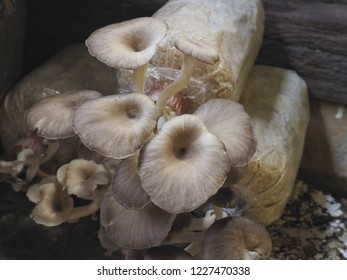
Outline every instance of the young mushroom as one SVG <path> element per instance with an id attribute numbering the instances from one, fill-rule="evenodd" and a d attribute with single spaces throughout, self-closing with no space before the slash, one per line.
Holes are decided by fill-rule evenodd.
<path id="1" fill-rule="evenodd" d="M 201 253 L 202 259 L 209 260 L 235 260 L 258 259 L 270 256 L 272 244 L 270 236 L 264 226 L 244 217 L 231 217 L 229 218 L 224 218 L 217 221 L 205 232 L 205 236 L 202 245 L 202 249 Z"/>
<path id="2" fill-rule="evenodd" d="M 158 19 L 150 17 L 142 17 L 118 23 L 109 25 L 101 28 L 92 33 L 86 41 L 86 44 L 91 55 L 95 56 L 97 59 L 114 68 L 118 68 L 133 69 L 134 79 L 134 91 L 144 93 L 145 78 L 148 63 L 155 53 L 157 45 L 165 36 L 167 31 L 167 24 Z"/>
<path id="3" fill-rule="evenodd" d="M 113 241 L 118 247 L 129 249 L 144 249 L 159 245 L 167 236 L 171 228 L 176 215 L 168 213 L 151 203 L 147 205 L 142 209 L 134 210 L 130 210 L 125 208 L 114 199 L 111 188 L 109 188 L 105 194 L 100 207 L 100 221 L 109 239 Z"/>
<path id="4" fill-rule="evenodd" d="M 143 190 L 142 183 L 137 171 L 138 163 L 138 158 L 139 154 L 137 152 L 136 154 L 125 159 L 121 162 L 115 173 L 110 186 L 112 190 L 113 195 L 116 200 L 127 209 L 140 209 L 144 207 L 151 202 L 149 195 Z"/>
<path id="5" fill-rule="evenodd" d="M 145 145 L 141 151 L 139 163 L 139 173 L 144 190 L 149 194 L 153 203 L 168 212 L 173 213 L 179 213 L 191 211 L 198 207 L 208 200 L 224 183 L 230 164 L 223 143 L 207 130 L 203 123 L 198 117 L 191 115 L 182 115 L 172 119 L 164 124 L 157 134 Z"/>
<path id="6" fill-rule="evenodd" d="M 224 99 L 210 99 L 199 107 L 194 113 L 194 115 L 200 118 L 209 131 L 220 139 L 224 143 L 232 166 L 240 167 L 245 166 L 253 155 L 256 149 L 256 142 L 253 130 L 252 121 L 249 115 L 245 111 L 242 105 L 230 100 Z"/>
<path id="7" fill-rule="evenodd" d="M 84 145 L 91 150 L 97 152 L 105 157 L 110 157 L 118 159 L 125 158 L 133 154 L 143 146 L 155 128 L 157 115 L 155 104 L 150 98 L 143 94 L 135 93 L 112 95 L 103 97 L 85 102 L 76 108 L 73 119 L 73 129 L 79 136 Z"/>
<path id="8" fill-rule="evenodd" d="M 76 134 L 72 128 L 72 118 L 75 107 L 79 104 L 91 99 L 97 98 L 102 96 L 102 94 L 98 92 L 89 90 L 82 90 L 78 91 L 74 91 L 48 97 L 40 100 L 25 112 L 25 118 L 30 129 L 33 130 L 37 129 L 37 135 L 50 139 L 59 139 L 71 137 Z"/>
<path id="9" fill-rule="evenodd" d="M 188 83 L 199 61 L 204 63 L 211 64 L 216 63 L 219 59 L 219 55 L 216 50 L 211 47 L 205 43 L 201 42 L 194 42 L 185 37 L 183 35 L 176 37 L 175 44 L 176 48 L 184 53 L 184 58 L 182 66 L 179 77 L 177 79 L 161 92 L 156 104 L 157 104 L 158 113 L 160 115 L 164 108 L 168 100 L 174 95 L 185 87 Z"/>

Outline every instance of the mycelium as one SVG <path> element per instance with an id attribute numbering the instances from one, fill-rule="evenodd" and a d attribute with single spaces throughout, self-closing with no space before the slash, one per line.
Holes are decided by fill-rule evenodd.
<path id="1" fill-rule="evenodd" d="M 147 205 L 142 209 L 132 210 L 127 209 L 117 202 L 113 197 L 111 188 L 109 188 L 105 194 L 100 206 L 100 218 L 101 226 L 103 226 L 108 237 L 111 240 L 119 247 L 129 249 L 144 249 L 159 245 L 167 236 L 171 228 L 176 215 L 168 213 L 151 203 Z"/>
<path id="2" fill-rule="evenodd" d="M 151 202 L 150 196 L 145 192 L 142 186 L 141 180 L 137 172 L 138 162 L 138 158 L 139 154 L 137 152 L 136 154 L 123 160 L 120 164 L 115 173 L 112 180 L 110 187 L 112 191 L 114 198 L 122 205 L 126 208 L 131 209 L 140 209 L 144 207 Z"/>
<path id="3" fill-rule="evenodd" d="M 78 106 L 75 110 L 73 121 L 73 129 L 79 136 L 84 145 L 91 150 L 95 151 L 104 156 L 119 159 L 125 158 L 133 154 L 142 147 L 155 128 L 157 115 L 155 104 L 150 98 L 143 94 L 135 93 L 128 93 L 130 94 L 111 95 L 87 101 Z"/>
<path id="4" fill-rule="evenodd" d="M 265 227 L 245 217 L 233 217 L 229 218 L 225 218 L 217 221 L 206 231 L 202 245 L 201 255 L 203 259 L 209 260 L 214 259 L 231 259 L 235 260 L 254 259 L 264 258 L 269 256 L 271 251 L 271 239 Z"/>
<path id="5" fill-rule="evenodd" d="M 177 49 L 181 50 L 184 54 L 184 59 L 180 73 L 179 77 L 177 79 L 161 92 L 156 104 L 159 114 L 161 114 L 168 100 L 174 95 L 185 87 L 188 83 L 199 61 L 209 64 L 213 64 L 217 62 L 219 58 L 218 52 L 211 47 L 204 43 L 197 41 L 196 42 L 189 39 L 182 35 L 175 38 L 175 45 Z"/>
<path id="6" fill-rule="evenodd" d="M 76 134 L 72 128 L 72 117 L 74 112 L 74 108 L 79 104 L 85 101 L 103 96 L 98 91 L 84 90 L 79 91 L 74 91 L 56 95 L 45 98 L 38 101 L 25 112 L 25 118 L 30 129 L 33 130 L 37 130 L 37 135 L 50 139 L 59 139 L 71 137 Z"/>
<path id="7" fill-rule="evenodd" d="M 210 196 L 214 195 L 224 182 L 230 165 L 223 143 L 215 136 L 208 131 L 202 122 L 198 117 L 191 115 L 184 115 L 176 117 L 165 123 L 159 131 L 144 147 L 141 151 L 139 163 L 139 173 L 144 190 L 148 193 L 151 198 L 152 202 L 161 208 L 171 213 L 179 213 L 191 211 L 203 204 Z"/>
<path id="8" fill-rule="evenodd" d="M 86 44 L 91 55 L 95 56 L 97 59 L 114 68 L 134 69 L 134 91 L 143 93 L 144 89 L 147 65 L 149 61 L 155 53 L 157 45 L 164 37 L 167 31 L 167 25 L 161 20 L 149 17 L 142 17 L 106 26 L 99 29 L 92 33 L 86 41 Z"/>

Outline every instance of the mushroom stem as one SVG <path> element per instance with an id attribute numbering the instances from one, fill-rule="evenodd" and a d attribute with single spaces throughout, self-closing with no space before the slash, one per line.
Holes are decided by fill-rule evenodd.
<path id="1" fill-rule="evenodd" d="M 196 256 L 201 250 L 202 244 L 202 242 L 192 242 L 192 243 L 185 247 L 184 250 L 189 253 L 192 257 Z"/>
<path id="2" fill-rule="evenodd" d="M 133 70 L 134 86 L 134 92 L 144 93 L 147 68 L 148 64 L 144 64 L 144 65 L 137 68 Z"/>
<path id="3" fill-rule="evenodd" d="M 219 220 L 226 217 L 226 215 L 224 215 L 224 212 L 222 207 L 219 207 L 215 205 L 213 205 L 214 212 L 217 219 L 218 220 Z"/>
<path id="4" fill-rule="evenodd" d="M 67 222 L 76 220 L 83 217 L 90 215 L 97 211 L 99 208 L 99 202 L 95 202 L 95 201 L 86 206 L 82 206 L 73 208 L 71 213 L 67 220 Z"/>
<path id="5" fill-rule="evenodd" d="M 182 66 L 179 77 L 172 83 L 166 88 L 163 91 L 160 95 L 158 99 L 156 104 L 159 115 L 161 114 L 168 100 L 174 95 L 185 87 L 188 83 L 190 79 L 197 64 L 198 60 L 187 53 L 184 57 L 183 65 Z"/>
<path id="6" fill-rule="evenodd" d="M 195 218 L 191 219 L 191 222 L 187 230 L 192 231 L 200 231 L 205 230 L 211 226 L 215 221 L 216 220 L 216 216 L 215 214 L 211 214 L 211 215 L 206 216 L 203 218 Z"/>

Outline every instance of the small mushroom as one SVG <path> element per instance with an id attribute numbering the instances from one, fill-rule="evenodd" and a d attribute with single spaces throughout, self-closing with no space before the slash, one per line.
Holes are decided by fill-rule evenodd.
<path id="1" fill-rule="evenodd" d="M 151 203 L 147 205 L 142 209 L 134 210 L 130 210 L 125 208 L 114 199 L 111 188 L 109 188 L 105 194 L 100 207 L 100 218 L 101 226 L 103 226 L 107 235 L 112 242 L 121 248 L 132 249 L 143 249 L 157 246 L 165 239 L 169 232 L 176 215 L 168 213 Z"/>
<path id="2" fill-rule="evenodd" d="M 63 187 L 67 189 L 68 193 L 75 195 L 80 198 L 89 200 L 93 198 L 94 193 L 100 185 L 101 186 L 108 185 L 110 181 L 109 175 L 105 168 L 100 164 L 96 164 L 95 162 L 82 159 L 75 159 L 71 161 L 71 162 L 60 167 L 57 172 L 57 178 L 59 182 Z"/>
<path id="3" fill-rule="evenodd" d="M 195 42 L 187 38 L 182 35 L 177 37 L 175 44 L 176 48 L 184 53 L 184 59 L 180 74 L 178 78 L 160 93 L 160 95 L 157 101 L 157 108 L 160 115 L 168 100 L 175 94 L 184 88 L 188 83 L 193 73 L 193 72 L 199 61 L 209 64 L 215 64 L 219 59 L 219 55 L 216 50 L 204 42 L 199 41 Z"/>
<path id="4" fill-rule="evenodd" d="M 198 207 L 208 200 L 224 183 L 230 164 L 223 143 L 217 139 L 214 135 L 209 132 L 198 117 L 191 115 L 182 115 L 174 118 L 165 123 L 156 136 L 155 136 L 145 145 L 141 151 L 139 166 L 139 173 L 144 190 L 148 193 L 151 198 L 152 202 L 161 208 L 171 213 L 179 213 L 191 211 Z"/>
<path id="5" fill-rule="evenodd" d="M 40 201 L 42 197 L 41 196 L 40 186 L 49 183 L 55 183 L 56 181 L 56 176 L 49 176 L 41 179 L 38 183 L 34 184 L 31 185 L 28 189 L 26 193 L 26 195 L 29 200 L 30 201 L 36 204 Z"/>
<path id="6" fill-rule="evenodd" d="M 25 118 L 30 129 L 33 130 L 37 129 L 37 135 L 50 139 L 59 139 L 71 137 L 76 134 L 72 128 L 72 121 L 73 111 L 76 106 L 82 102 L 102 96 L 99 92 L 88 90 L 82 90 L 78 91 L 74 91 L 48 97 L 40 100 L 25 112 Z"/>
<path id="7" fill-rule="evenodd" d="M 138 152 L 134 156 L 130 156 L 122 161 L 117 169 L 110 186 L 115 199 L 123 206 L 128 209 L 140 209 L 144 207 L 151 202 L 149 195 L 143 190 L 142 183 L 137 171 L 138 163 Z"/>
<path id="8" fill-rule="evenodd" d="M 253 130 L 251 118 L 245 111 L 242 105 L 233 101 L 225 99 L 210 99 L 199 107 L 194 113 L 194 115 L 200 118 L 209 131 L 220 139 L 224 143 L 232 166 L 240 167 L 245 166 L 253 155 L 256 149 L 256 142 Z"/>
<path id="9" fill-rule="evenodd" d="M 205 232 L 205 236 L 203 241 L 201 255 L 203 260 L 235 260 L 256 259 L 268 257 L 270 256 L 272 244 L 271 239 L 267 231 L 264 226 L 244 217 L 231 217 L 227 218 L 224 218 L 217 221 Z"/>
<path id="10" fill-rule="evenodd" d="M 135 93 L 124 94 L 107 96 L 85 102 L 76 108 L 73 120 L 73 127 L 75 131 L 79 136 L 84 145 L 91 150 L 96 152 L 104 156 L 119 159 L 125 158 L 133 154 L 143 146 L 148 138 L 152 133 L 156 125 L 157 112 L 154 103 L 150 98 L 143 94 Z"/>
<path id="11" fill-rule="evenodd" d="M 158 19 L 150 17 L 142 17 L 118 23 L 109 25 L 101 28 L 92 33 L 86 41 L 86 44 L 91 55 L 95 56 L 97 59 L 114 68 L 134 69 L 134 91 L 142 93 L 144 92 L 145 79 L 148 61 L 152 58 L 156 51 L 157 44 L 165 37 L 167 30 L 167 24 Z"/>
<path id="12" fill-rule="evenodd" d="M 174 246 L 166 245 L 162 245 L 164 246 L 158 246 L 143 250 L 125 250 L 125 259 L 128 260 L 192 260 L 192 257 L 188 252 L 181 248 Z"/>

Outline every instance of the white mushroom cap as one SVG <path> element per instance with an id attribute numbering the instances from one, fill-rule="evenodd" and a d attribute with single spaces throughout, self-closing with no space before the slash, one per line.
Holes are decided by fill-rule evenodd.
<path id="1" fill-rule="evenodd" d="M 35 221 L 36 223 L 41 224 L 48 226 L 55 226 L 60 224 L 64 222 L 68 219 L 72 212 L 73 206 L 73 199 L 69 196 L 67 192 L 65 191 L 59 186 L 53 183 L 47 183 L 40 186 L 41 199 L 33 209 L 30 215 Z"/>
<path id="2" fill-rule="evenodd" d="M 111 188 L 109 188 L 105 194 L 100 207 L 100 222 L 109 238 L 111 240 L 117 245 L 122 248 L 131 249 L 143 249 L 157 246 L 165 239 L 169 232 L 176 215 L 170 214 L 164 211 L 151 203 L 140 210 L 130 210 L 125 208 L 114 199 Z"/>
<path id="3" fill-rule="evenodd" d="M 102 96 L 99 92 L 88 90 L 82 90 L 78 91 L 74 91 L 52 96 L 47 98 L 41 99 L 25 112 L 25 118 L 30 129 L 33 130 L 37 129 L 37 135 L 51 139 L 58 139 L 71 137 L 75 135 L 75 134 L 72 128 L 72 119 L 74 108 L 79 104 L 87 100 L 93 99 Z"/>
<path id="4" fill-rule="evenodd" d="M 84 145 L 91 150 L 95 151 L 104 156 L 120 159 L 133 155 L 136 151 L 142 147 L 155 128 L 157 115 L 155 106 L 152 100 L 144 94 L 134 93 L 124 94 L 107 96 L 85 102 L 76 108 L 73 120 L 73 127 L 75 131 L 79 136 Z"/>
<path id="5" fill-rule="evenodd" d="M 54 176 L 49 176 L 41 179 L 39 183 L 33 184 L 29 187 L 26 193 L 26 195 L 29 200 L 30 201 L 36 204 L 41 200 L 41 195 L 40 186 L 49 183 L 55 183 L 56 181 L 56 177 Z"/>
<path id="6" fill-rule="evenodd" d="M 126 208 L 131 209 L 140 209 L 142 208 L 151 202 L 149 195 L 143 190 L 142 183 L 137 171 L 138 163 L 138 152 L 135 155 L 123 160 L 118 167 L 111 183 L 112 192 L 116 200 L 122 205 Z"/>
<path id="7" fill-rule="evenodd" d="M 224 143 L 232 166 L 242 166 L 246 165 L 256 150 L 256 142 L 253 130 L 252 121 L 249 115 L 245 111 L 242 105 L 233 101 L 225 99 L 210 99 L 199 107 L 194 113 L 194 115 L 200 118 L 209 131 L 220 139 Z"/>
<path id="8" fill-rule="evenodd" d="M 235 217 L 231 218 L 224 218 L 217 221 L 206 231 L 202 248 L 202 259 L 211 260 L 216 259 L 225 260 L 229 259 L 234 260 L 253 259 L 257 259 L 261 257 L 269 257 L 272 245 L 271 239 L 267 231 L 264 226 L 244 217 Z"/>
<path id="9" fill-rule="evenodd" d="M 149 61 L 155 53 L 157 44 L 163 39 L 167 31 L 167 25 L 162 21 L 158 19 L 150 17 L 142 17 L 106 26 L 99 29 L 92 33 L 86 42 L 89 52 L 99 60 L 114 68 L 125 68 L 129 69 L 139 67 L 149 62 Z"/>
<path id="10" fill-rule="evenodd" d="M 191 211 L 198 207 L 208 200 L 223 184 L 230 165 L 223 143 L 207 130 L 203 123 L 198 117 L 191 115 L 183 115 L 172 119 L 164 124 L 157 134 L 145 145 L 141 152 L 139 167 L 139 173 L 144 190 L 150 195 L 152 202 L 161 208 L 171 213 L 179 213 Z"/>
<path id="11" fill-rule="evenodd" d="M 99 186 L 108 185 L 110 181 L 109 175 L 105 168 L 100 164 L 96 164 L 95 162 L 82 159 L 74 159 L 69 163 L 60 167 L 57 172 L 57 178 L 60 184 L 62 184 L 64 188 L 66 188 L 69 194 L 73 194 L 80 198 L 87 199 L 93 199 L 93 193 Z"/>

